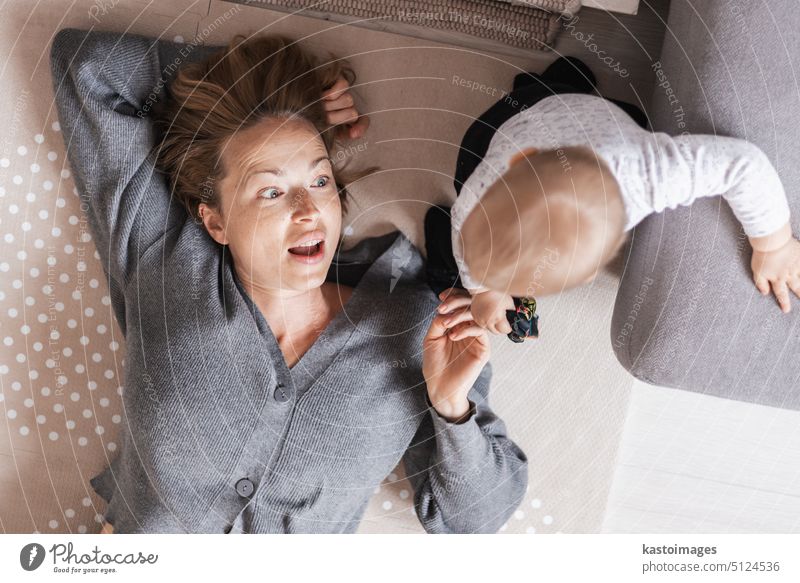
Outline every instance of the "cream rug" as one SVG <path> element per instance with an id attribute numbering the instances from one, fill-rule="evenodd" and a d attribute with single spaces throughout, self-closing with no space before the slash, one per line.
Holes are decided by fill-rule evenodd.
<path id="1" fill-rule="evenodd" d="M 52 34 L 64 26 L 134 32 L 178 41 L 196 38 L 220 45 L 236 33 L 271 32 L 301 37 L 312 48 L 349 57 L 357 72 L 362 110 L 370 113 L 373 122 L 366 138 L 335 155 L 355 165 L 381 165 L 382 171 L 354 186 L 350 214 L 344 219 L 353 240 L 400 228 L 423 249 L 422 219 L 429 205 L 453 202 L 452 174 L 459 140 L 472 118 L 486 109 L 521 70 L 541 70 L 553 56 L 532 52 L 529 58 L 507 58 L 412 38 L 340 25 L 214 0 L 207 15 L 208 1 L 176 0 L 167 5 L 124 0 L 100 14 L 94 1 L 75 1 L 65 14 L 61 0 L 43 0 L 35 5 L 18 0 L 4 4 L 0 38 L 5 61 L 0 113 L 6 122 L 0 149 L 0 411 L 0 526 L 3 532 L 97 533 L 104 504 L 87 482 L 116 455 L 125 346 L 110 309 L 105 281 L 75 192 L 53 106 L 48 54 Z M 609 325 L 617 278 L 606 274 L 588 288 L 540 301 L 542 337 L 537 341 L 518 346 L 501 337 L 493 340 L 494 379 L 490 401 L 530 460 L 530 487 L 526 499 L 504 532 L 598 532 L 602 521 L 632 380 L 614 360 L 609 341 Z M 399 468 L 376 493 L 360 530 L 364 532 L 421 532 L 421 528 L 411 510 L 412 496 Z"/>

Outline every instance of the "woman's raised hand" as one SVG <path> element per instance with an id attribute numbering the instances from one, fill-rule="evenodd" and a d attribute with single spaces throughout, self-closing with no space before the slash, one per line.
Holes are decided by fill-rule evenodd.
<path id="1" fill-rule="evenodd" d="M 335 84 L 323 93 L 322 99 L 324 108 L 327 113 L 328 124 L 338 126 L 337 133 L 340 138 L 358 139 L 364 135 L 369 125 L 369 118 L 365 115 L 360 115 L 355 107 L 354 99 L 350 91 L 350 86 L 348 81 L 341 76 Z"/>
<path id="2" fill-rule="evenodd" d="M 472 298 L 466 290 L 455 288 L 447 288 L 438 297 L 444 300 L 437 310 L 423 343 L 423 373 L 431 403 L 441 416 L 451 421 L 457 420 L 465 415 L 469 410 L 468 392 L 490 358 L 490 345 L 487 331 L 476 324 L 472 317 L 470 310 Z"/>

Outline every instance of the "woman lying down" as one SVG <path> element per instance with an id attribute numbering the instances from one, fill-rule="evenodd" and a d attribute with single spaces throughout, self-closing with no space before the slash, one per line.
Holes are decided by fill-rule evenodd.
<path id="1" fill-rule="evenodd" d="M 348 177 L 332 165 L 333 125 L 357 138 L 367 125 L 355 110 L 348 89 L 355 77 L 338 61 L 319 63 L 294 42 L 275 37 L 237 38 L 227 47 L 192 47 L 135 36 L 64 29 L 56 36 L 51 55 L 59 115 L 78 188 L 108 280 L 115 314 L 127 342 L 121 452 L 90 484 L 108 502 L 103 532 L 129 533 L 186 532 L 193 533 L 354 532 L 375 489 L 402 459 L 413 487 L 416 514 L 427 532 L 496 532 L 519 505 L 527 486 L 527 459 L 487 403 L 491 373 L 487 332 L 468 319 L 448 329 L 437 311 L 438 301 L 426 283 L 423 258 L 401 233 L 364 241 L 357 251 L 380 251 L 375 261 L 344 261 L 338 249 Z M 448 297 L 469 306 L 469 294 L 453 289 Z M 402 256 L 406 262 L 396 284 L 393 261 Z M 161 76 L 170 81 L 167 96 Z"/>

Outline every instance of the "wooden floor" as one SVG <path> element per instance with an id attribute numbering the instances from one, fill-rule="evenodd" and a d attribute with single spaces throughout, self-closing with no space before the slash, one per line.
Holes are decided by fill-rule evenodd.
<path id="1" fill-rule="evenodd" d="M 800 533 L 800 411 L 792 411 L 733 401 L 684 391 L 654 387 L 638 382 L 634 386 L 602 532 L 610 533 Z"/>

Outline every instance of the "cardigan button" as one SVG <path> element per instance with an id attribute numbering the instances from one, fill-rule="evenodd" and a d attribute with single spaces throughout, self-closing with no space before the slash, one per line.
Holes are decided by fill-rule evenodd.
<path id="1" fill-rule="evenodd" d="M 290 392 L 283 383 L 277 383 L 276 387 L 273 395 L 275 400 L 282 403 L 288 401 L 290 397 Z"/>
<path id="2" fill-rule="evenodd" d="M 243 497 L 250 497 L 254 490 L 254 486 L 252 481 L 247 478 L 242 478 L 236 482 L 235 487 L 238 494 Z"/>

